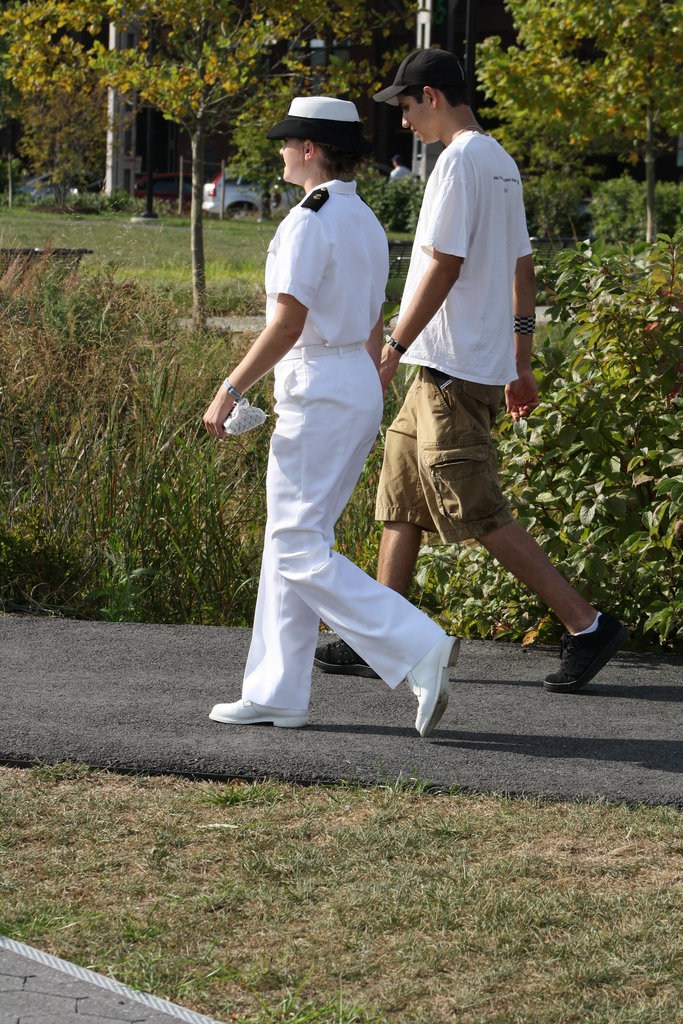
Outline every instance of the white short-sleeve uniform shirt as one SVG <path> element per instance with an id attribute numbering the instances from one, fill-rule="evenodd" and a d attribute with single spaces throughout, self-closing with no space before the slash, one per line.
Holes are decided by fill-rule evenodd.
<path id="1" fill-rule="evenodd" d="M 309 309 L 303 332 L 294 348 L 324 344 L 335 346 L 366 342 L 381 313 L 388 273 L 388 247 L 385 233 L 374 214 L 356 193 L 356 183 L 331 180 L 318 187 L 328 189 L 329 199 L 316 211 L 297 204 L 281 223 L 269 247 L 265 274 L 267 323 L 273 318 L 278 293 L 290 294 Z"/>
<path id="2" fill-rule="evenodd" d="M 440 309 L 414 342 L 401 361 L 434 367 L 455 377 L 479 383 L 501 385 L 515 379 L 512 290 L 517 259 L 532 252 L 525 219 L 520 173 L 514 161 L 492 137 L 474 132 L 464 132 L 441 153 L 426 186 L 402 301 L 404 312 L 430 262 L 434 250 L 464 258 L 460 275 Z"/>

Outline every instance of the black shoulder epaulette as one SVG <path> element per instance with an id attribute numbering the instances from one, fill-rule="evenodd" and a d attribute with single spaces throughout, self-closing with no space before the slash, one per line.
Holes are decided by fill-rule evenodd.
<path id="1" fill-rule="evenodd" d="M 315 189 L 301 204 L 302 208 L 310 209 L 316 212 L 319 211 L 329 198 L 329 192 L 325 187 Z"/>

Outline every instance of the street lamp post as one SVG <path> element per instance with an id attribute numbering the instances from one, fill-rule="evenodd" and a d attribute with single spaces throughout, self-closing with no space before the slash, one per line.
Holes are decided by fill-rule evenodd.
<path id="1" fill-rule="evenodd" d="M 141 214 L 141 218 L 147 220 L 156 219 L 157 215 L 153 209 L 153 182 L 152 159 L 152 135 L 153 113 L 152 105 L 148 101 L 146 107 L 146 200 L 145 211 Z M 154 22 L 150 20 L 147 61 L 150 65 L 154 44 Z"/>
<path id="2" fill-rule="evenodd" d="M 475 110 L 475 60 L 476 38 L 476 22 L 477 0 L 467 0 L 466 17 L 465 67 L 466 77 L 469 86 L 470 98 L 470 105 L 473 111 Z"/>
<path id="3" fill-rule="evenodd" d="M 146 200 L 145 211 L 141 214 L 141 218 L 148 219 L 155 219 L 157 216 L 153 209 L 153 183 L 152 160 L 152 122 L 153 110 L 151 104 L 148 103 L 146 113 Z"/>

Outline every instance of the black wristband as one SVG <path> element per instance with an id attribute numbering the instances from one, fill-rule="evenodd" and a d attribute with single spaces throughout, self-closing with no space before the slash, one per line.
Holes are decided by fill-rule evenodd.
<path id="1" fill-rule="evenodd" d="M 385 344 L 399 352 L 401 354 L 407 353 L 407 349 L 394 340 L 388 333 L 385 337 Z"/>
<path id="2" fill-rule="evenodd" d="M 530 335 L 535 333 L 536 319 L 535 315 L 524 316 L 515 314 L 513 320 L 514 333 L 526 335 Z"/>

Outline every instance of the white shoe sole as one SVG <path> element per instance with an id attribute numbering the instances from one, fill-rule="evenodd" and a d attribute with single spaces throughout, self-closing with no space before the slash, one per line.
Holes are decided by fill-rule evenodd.
<path id="1" fill-rule="evenodd" d="M 236 712 L 221 711 L 217 709 L 221 706 L 217 704 L 208 715 L 211 720 L 225 724 L 247 725 L 254 724 L 271 724 L 276 727 L 287 728 L 298 728 L 305 727 L 308 723 L 307 713 L 281 712 L 277 709 L 260 708 L 250 713 L 249 708 L 242 707 Z"/>

